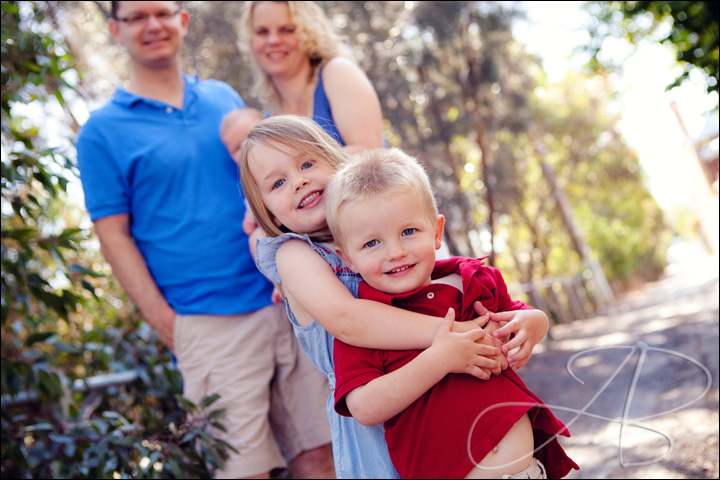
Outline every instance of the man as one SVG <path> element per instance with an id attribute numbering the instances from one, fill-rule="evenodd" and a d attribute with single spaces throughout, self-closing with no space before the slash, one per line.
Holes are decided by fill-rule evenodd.
<path id="1" fill-rule="evenodd" d="M 220 124 L 225 113 L 245 105 L 239 95 L 225 83 L 188 77 L 181 71 L 179 51 L 188 31 L 189 15 L 179 2 L 169 1 L 113 2 L 109 29 L 115 41 L 127 48 L 132 72 L 127 89 L 117 89 L 111 102 L 93 114 L 81 130 L 77 144 L 79 165 L 88 208 L 105 257 L 120 282 L 147 321 L 156 329 L 161 340 L 174 352 L 184 380 L 184 396 L 199 404 L 205 396 L 219 392 L 218 407 L 227 409 L 223 422 L 228 432 L 214 432 L 239 450 L 231 455 L 217 477 L 267 478 L 271 469 L 286 466 L 285 457 L 295 478 L 329 478 L 334 476 L 328 423 L 323 407 L 328 394 L 327 382 L 300 352 L 283 308 L 270 302 L 273 286 L 257 271 L 241 226 L 245 209 L 236 166 L 220 139 Z"/>

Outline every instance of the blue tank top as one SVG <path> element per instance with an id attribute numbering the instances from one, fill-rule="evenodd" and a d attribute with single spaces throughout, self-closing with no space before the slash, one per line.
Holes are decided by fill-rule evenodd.
<path id="1" fill-rule="evenodd" d="M 318 74 L 318 82 L 314 94 L 313 119 L 321 127 L 342 146 L 346 145 L 337 127 L 333 117 L 330 104 L 324 89 L 324 86 L 322 76 L 322 67 Z"/>

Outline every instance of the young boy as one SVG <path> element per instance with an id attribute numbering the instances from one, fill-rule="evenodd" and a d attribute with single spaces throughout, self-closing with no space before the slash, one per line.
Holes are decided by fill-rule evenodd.
<path id="1" fill-rule="evenodd" d="M 249 107 L 238 108 L 231 111 L 223 117 L 222 123 L 220 129 L 220 135 L 223 143 L 233 159 L 237 162 L 239 153 L 243 142 L 252 128 L 258 123 L 263 120 L 263 115 L 259 110 Z"/>
<path id="2" fill-rule="evenodd" d="M 335 339 L 334 354 L 336 381 L 335 406 L 337 413 L 354 416 L 360 423 L 368 425 L 385 422 L 385 434 L 391 459 L 403 478 L 497 478 L 502 475 L 518 478 L 559 478 L 578 466 L 565 453 L 556 438 L 558 434 L 569 435 L 566 428 L 526 386 L 513 370 L 509 369 L 486 382 L 462 373 L 466 365 L 460 365 L 449 375 L 435 367 L 436 359 L 448 356 L 446 344 L 452 322 L 446 321 L 428 350 L 398 351 L 366 349 L 350 346 Z M 435 251 L 440 247 L 444 217 L 438 214 L 428 177 L 415 160 L 396 149 L 367 151 L 356 155 L 334 176 L 325 192 L 327 222 L 335 240 L 337 252 L 350 269 L 364 277 L 359 287 L 359 296 L 427 314 L 442 316 L 452 307 L 461 321 L 473 318 L 473 301 L 480 300 L 490 311 L 501 312 L 495 319 L 505 321 L 525 315 L 546 315 L 510 298 L 499 270 L 484 265 L 482 260 L 457 257 L 435 262 Z"/>
<path id="3" fill-rule="evenodd" d="M 256 124 L 263 120 L 263 115 L 259 110 L 249 107 L 235 109 L 226 114 L 223 118 L 220 128 L 220 134 L 221 140 L 232 158 L 237 164 L 242 144 L 249 133 Z M 257 239 L 265 235 L 263 231 L 257 228 L 257 223 L 249 208 L 247 208 L 243 221 L 243 229 L 249 237 L 248 241 L 250 250 L 253 257 L 255 256 L 255 247 Z M 273 303 L 277 304 L 281 302 L 279 291 L 278 292 L 277 285 L 272 294 L 272 299 Z"/>

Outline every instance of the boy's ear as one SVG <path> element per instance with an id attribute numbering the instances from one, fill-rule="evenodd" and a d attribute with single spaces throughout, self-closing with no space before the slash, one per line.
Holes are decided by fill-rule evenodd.
<path id="1" fill-rule="evenodd" d="M 443 235 L 443 231 L 445 220 L 444 216 L 441 214 L 439 214 L 436 221 L 435 244 L 435 249 L 438 250 L 441 248 L 441 244 Z"/>
<path id="2" fill-rule="evenodd" d="M 351 261 L 348 257 L 342 250 L 341 248 L 337 247 L 335 247 L 335 251 L 336 253 L 346 265 L 351 270 L 355 273 L 358 273 L 357 269 L 356 269 Z"/>

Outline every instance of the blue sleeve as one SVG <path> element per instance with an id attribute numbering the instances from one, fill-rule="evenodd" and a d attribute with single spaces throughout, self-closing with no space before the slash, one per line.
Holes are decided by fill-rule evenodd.
<path id="1" fill-rule="evenodd" d="M 81 130 L 76 144 L 78 165 L 85 198 L 86 207 L 93 221 L 108 216 L 129 213 L 131 197 L 129 184 L 109 147 L 108 142 L 104 141 L 91 118 Z"/>

